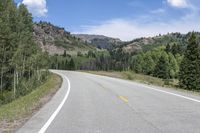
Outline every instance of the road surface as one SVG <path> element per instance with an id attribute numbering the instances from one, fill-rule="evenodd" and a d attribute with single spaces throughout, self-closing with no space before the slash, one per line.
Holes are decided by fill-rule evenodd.
<path id="1" fill-rule="evenodd" d="M 49 103 L 47 104 L 25 124 L 22 128 L 18 130 L 18 133 L 93 133 L 200 133 L 200 96 L 171 89 L 151 86 L 124 80 L 89 74 L 79 72 L 59 71 L 52 71 L 59 74 L 63 77 L 63 84 L 61 88 Z"/>

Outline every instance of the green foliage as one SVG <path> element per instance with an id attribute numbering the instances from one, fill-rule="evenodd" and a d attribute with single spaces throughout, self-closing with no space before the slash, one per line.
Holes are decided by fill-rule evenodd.
<path id="1" fill-rule="evenodd" d="M 168 53 L 172 52 L 171 51 L 171 47 L 170 44 L 167 44 L 165 51 Z"/>
<path id="2" fill-rule="evenodd" d="M 80 57 L 84 55 L 79 51 L 77 53 L 77 56 L 81 56 Z"/>
<path id="3" fill-rule="evenodd" d="M 169 68 L 170 78 L 177 78 L 179 70 L 179 67 L 177 62 L 173 54 L 171 53 L 168 54 L 169 62 Z"/>
<path id="4" fill-rule="evenodd" d="M 177 80 L 166 79 L 164 80 L 159 78 L 146 75 L 140 74 L 138 74 L 132 71 L 124 71 L 120 72 L 116 71 L 85 71 L 87 72 L 99 75 L 102 75 L 112 77 L 124 79 L 132 80 L 143 83 L 147 84 L 151 84 L 160 86 L 164 86 L 166 85 L 172 87 L 176 87 L 177 85 Z"/>
<path id="5" fill-rule="evenodd" d="M 75 64 L 73 59 L 72 57 L 69 63 L 69 70 L 75 70 L 76 69 Z"/>
<path id="6" fill-rule="evenodd" d="M 43 84 L 39 86 L 30 93 L 15 100 L 10 103 L 7 102 L 8 104 L 1 106 L 0 111 L 0 121 L 6 123 L 4 122 L 8 122 L 9 123 L 9 127 L 10 126 L 16 125 L 12 123 L 14 122 L 15 124 L 17 119 L 17 121 L 20 119 L 25 118 L 28 116 L 26 115 L 31 115 L 33 112 L 33 110 L 37 109 L 45 102 L 42 98 L 47 95 L 55 93 L 58 88 L 58 85 L 61 84 L 61 77 L 60 77 L 56 75 L 50 74 L 47 79 L 47 81 Z M 5 96 L 11 94 L 7 94 L 12 92 L 7 92 L 9 93 L 5 93 Z M 2 129 L 3 129 L 8 127 L 2 127 Z M 9 96 L 5 97 L 8 98 L 8 97 Z M 44 100 L 49 100 L 47 99 L 46 99 Z"/>
<path id="7" fill-rule="evenodd" d="M 91 50 L 89 50 L 87 56 L 90 58 L 95 58 L 96 57 L 95 53 Z"/>
<path id="8" fill-rule="evenodd" d="M 177 77 L 179 70 L 179 64 L 178 64 L 181 60 L 182 58 L 183 57 L 178 54 L 176 54 L 176 59 L 175 57 L 169 49 L 170 45 L 167 45 L 166 48 L 160 47 L 153 49 L 145 53 L 141 53 L 133 57 L 132 64 L 133 67 L 132 68 L 135 72 L 140 73 L 142 73 L 148 75 L 152 75 L 156 77 L 167 79 L 172 78 L 177 78 Z M 169 52 L 166 52 L 167 51 Z"/>
<path id="9" fill-rule="evenodd" d="M 144 64 L 143 56 L 144 55 L 140 54 L 134 59 L 134 64 L 133 62 L 134 66 L 134 70 L 138 73 L 142 73 L 143 72 L 143 68 Z"/>
<path id="10" fill-rule="evenodd" d="M 169 79 L 170 78 L 170 74 L 169 71 L 170 73 L 169 65 L 170 67 L 169 60 L 168 56 L 166 52 L 163 52 L 159 59 L 159 60 L 156 66 L 155 67 L 154 72 L 154 76 L 159 77 L 157 78 Z"/>
<path id="11" fill-rule="evenodd" d="M 187 43 L 188 35 L 189 34 L 183 35 L 185 34 L 175 33 L 169 33 L 169 34 L 158 36 L 153 37 L 151 38 L 147 38 L 143 37 L 141 38 L 135 39 L 132 41 L 124 43 L 121 47 L 126 47 L 127 45 L 134 44 L 140 46 L 137 48 L 142 48 L 140 49 L 144 52 L 147 52 L 154 49 L 155 48 L 162 46 L 168 46 L 166 45 L 170 46 L 170 49 L 167 50 L 171 50 L 171 48 L 173 44 L 177 44 L 179 48 L 180 45 L 181 50 L 184 50 Z M 181 52 L 183 53 L 183 51 L 178 51 Z"/>
<path id="12" fill-rule="evenodd" d="M 66 51 L 67 50 L 64 50 L 63 57 L 66 57 L 67 56 Z"/>
<path id="13" fill-rule="evenodd" d="M 1 93 L 0 102 L 5 103 L 20 96 L 29 93 L 31 89 L 41 83 L 46 78 L 42 78 L 48 74 L 44 71 L 46 69 L 48 68 L 48 53 L 42 53 L 41 51 L 34 42 L 33 37 L 33 27 L 32 16 L 28 11 L 25 5 L 21 4 L 18 8 L 12 0 L 5 0 L 0 2 L 0 60 L 0 87 Z M 35 80 L 31 83 L 32 78 Z M 10 98 L 11 100 L 5 100 Z M 43 74 L 42 69 L 43 69 L 44 72 Z"/>
<path id="14" fill-rule="evenodd" d="M 89 50 L 88 53 L 84 54 L 77 52 L 77 56 L 71 57 L 63 57 L 57 56 L 55 61 L 52 63 L 54 67 L 50 67 L 52 68 L 72 70 L 76 69 L 93 70 L 102 70 L 107 71 L 111 70 L 122 71 L 127 71 L 132 70 L 136 72 L 136 73 L 140 73 L 148 75 L 152 75 L 156 77 L 164 79 L 163 82 L 168 85 L 173 80 L 178 78 L 179 71 L 181 71 L 179 75 L 183 75 L 179 83 L 183 86 L 187 84 L 184 88 L 188 87 L 188 79 L 190 79 L 191 84 L 191 88 L 195 88 L 199 89 L 199 65 L 200 67 L 199 60 L 199 51 L 197 52 L 197 48 L 193 49 L 189 48 L 187 54 L 183 55 L 185 49 L 184 44 L 185 46 L 185 41 L 180 41 L 178 38 L 184 38 L 186 41 L 187 36 L 183 36 L 177 33 L 178 34 L 169 34 L 165 36 L 154 37 L 157 40 L 155 44 L 149 45 L 148 46 L 144 45 L 143 49 L 144 51 L 128 53 L 123 47 L 119 47 L 115 49 L 111 49 L 108 51 L 101 51 Z M 192 55 L 193 50 L 196 54 L 194 56 Z M 190 43 L 194 44 L 194 40 L 192 42 L 190 38 Z M 141 41 L 142 44 L 141 38 L 136 41 Z M 132 78 L 129 74 L 128 78 Z M 195 58 L 188 58 L 192 56 Z M 191 75 L 189 77 L 184 75 Z M 68 63 L 62 63 L 66 61 Z M 164 42 L 164 44 L 160 43 Z M 145 51 L 144 46 L 146 48 Z"/>
<path id="15" fill-rule="evenodd" d="M 145 62 L 141 64 L 143 64 L 142 70 L 143 68 L 143 73 L 149 75 L 153 74 L 154 69 L 156 64 L 155 63 L 153 59 L 152 58 L 150 53 L 147 53 L 143 60 Z"/>
<path id="16" fill-rule="evenodd" d="M 190 38 L 188 43 L 187 50 L 185 52 L 183 60 L 181 64 L 180 70 L 179 77 L 180 86 L 186 89 L 195 90 L 200 90 L 200 47 L 198 43 L 197 44 L 197 39 L 195 33 L 192 33 L 191 37 Z"/>

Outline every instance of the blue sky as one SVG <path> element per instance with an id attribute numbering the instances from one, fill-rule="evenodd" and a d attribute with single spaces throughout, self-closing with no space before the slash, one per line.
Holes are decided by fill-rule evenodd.
<path id="1" fill-rule="evenodd" d="M 68 31 L 75 33 L 98 34 L 119 38 L 123 40 L 131 40 L 138 37 L 146 37 L 158 35 L 159 33 L 164 34 L 171 32 L 178 32 L 185 33 L 193 30 L 200 31 L 200 13 L 199 9 L 200 1 L 198 0 L 15 0 L 16 3 L 24 3 L 32 13 L 35 21 L 43 20 L 44 21 L 48 21 L 56 25 L 63 27 Z"/>

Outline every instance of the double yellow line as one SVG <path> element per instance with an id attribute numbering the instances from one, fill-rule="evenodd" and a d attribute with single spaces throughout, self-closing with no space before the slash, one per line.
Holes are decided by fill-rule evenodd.
<path id="1" fill-rule="evenodd" d="M 128 103 L 128 98 L 124 96 L 118 96 L 119 100 L 120 99 L 126 103 Z"/>

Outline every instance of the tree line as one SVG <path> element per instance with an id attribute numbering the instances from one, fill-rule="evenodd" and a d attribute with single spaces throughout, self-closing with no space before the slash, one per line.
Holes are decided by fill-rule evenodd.
<path id="1" fill-rule="evenodd" d="M 49 68 L 48 67 L 48 53 L 42 53 L 41 49 L 36 45 L 33 39 L 33 26 L 32 15 L 28 11 L 25 5 L 21 4 L 18 6 L 11 0 L 0 0 L 0 105 L 8 102 L 20 96 L 27 94 L 44 80 L 45 80 L 48 73 L 45 69 Z"/>
<path id="2" fill-rule="evenodd" d="M 192 90 L 200 90 L 200 44 L 197 36 L 195 32 L 194 32 L 190 34 L 190 38 L 188 39 L 188 43 L 186 48 L 181 47 L 180 44 L 178 44 L 174 43 L 173 45 L 169 45 L 169 43 L 166 47 L 162 47 L 156 48 L 145 53 L 141 53 L 133 57 L 132 68 L 135 72 L 153 76 L 164 79 L 177 79 L 179 80 L 179 84 L 181 88 Z"/>
<path id="3" fill-rule="evenodd" d="M 147 75 L 149 75 L 163 79 L 166 81 L 172 79 L 179 79 L 179 83 L 182 88 L 200 90 L 200 50 L 200 46 L 197 35 L 193 31 L 190 35 L 187 46 L 181 45 L 175 42 L 170 44 L 159 46 L 145 52 L 139 51 L 141 52 L 134 52 L 130 53 L 124 52 L 123 48 L 118 48 L 111 50 L 103 52 L 95 51 L 89 51 L 85 54 L 77 53 L 77 56 L 73 57 L 70 56 L 66 58 L 64 55 L 66 55 L 66 52 L 61 56 L 57 55 L 56 59 L 52 62 L 54 67 L 50 67 L 53 68 L 58 69 L 83 70 L 93 70 L 114 71 L 112 70 L 119 71 L 134 71 L 137 73 L 141 73 Z M 69 60 L 72 60 L 73 64 L 74 65 L 69 65 Z M 63 60 L 63 55 L 66 59 Z M 73 69 L 71 67 L 73 66 Z"/>

